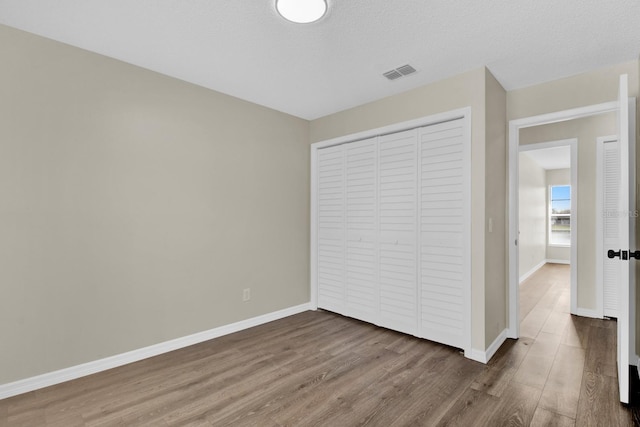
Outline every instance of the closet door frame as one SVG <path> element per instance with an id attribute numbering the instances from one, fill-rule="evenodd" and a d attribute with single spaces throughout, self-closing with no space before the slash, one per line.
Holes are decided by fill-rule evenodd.
<path id="1" fill-rule="evenodd" d="M 370 138 L 436 124 L 457 119 L 463 119 L 463 123 L 466 128 L 465 134 L 468 139 L 467 143 L 470 149 L 471 143 L 471 107 L 463 108 L 437 114 L 426 116 L 416 119 L 393 124 L 348 135 L 338 137 L 311 144 L 310 185 L 310 294 L 310 307 L 313 311 L 318 309 L 317 294 L 318 290 L 317 283 L 317 269 L 318 255 L 317 251 L 318 237 L 318 219 L 317 215 L 318 185 L 317 179 L 318 175 L 318 150 L 329 147 Z M 464 275 L 470 279 L 465 300 L 468 308 L 466 323 L 467 323 L 466 344 L 463 349 L 466 357 L 471 357 L 471 321 L 472 317 L 470 301 L 471 295 L 471 284 L 470 271 Z M 467 258 L 471 258 L 471 248 L 469 244 Z"/>

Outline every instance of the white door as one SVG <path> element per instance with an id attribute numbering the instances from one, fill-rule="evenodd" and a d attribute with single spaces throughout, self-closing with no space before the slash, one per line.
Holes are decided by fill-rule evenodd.
<path id="1" fill-rule="evenodd" d="M 378 137 L 379 226 L 379 280 L 380 298 L 379 313 L 380 325 L 385 327 L 414 335 L 417 335 L 417 262 L 416 258 L 417 234 L 417 128 L 406 131 Z"/>
<path id="2" fill-rule="evenodd" d="M 345 144 L 345 191 L 346 213 L 346 254 L 345 277 L 346 312 L 350 316 L 372 323 L 377 323 L 379 297 L 377 271 L 377 231 L 377 149 L 376 138 L 371 138 L 366 140 Z"/>
<path id="3" fill-rule="evenodd" d="M 629 118 L 628 95 L 628 80 L 627 75 L 620 76 L 618 119 L 618 137 L 620 153 L 620 179 L 618 211 L 618 222 L 619 234 L 618 245 L 612 249 L 616 251 L 621 251 L 618 257 L 619 278 L 620 282 L 619 315 L 617 319 L 617 355 L 620 401 L 628 404 L 629 398 L 629 312 L 630 294 L 629 290 L 630 269 L 633 264 L 629 262 L 628 253 L 630 248 L 629 239 L 630 217 L 629 212 L 631 212 L 629 201 Z"/>
<path id="4" fill-rule="evenodd" d="M 317 247 L 317 262 L 318 306 L 339 313 L 343 313 L 345 296 L 345 261 L 344 204 L 344 176 L 345 172 L 343 146 L 335 146 L 318 150 L 317 173 L 318 178 Z"/>
<path id="5" fill-rule="evenodd" d="M 617 248 L 619 236 L 618 212 L 619 210 L 620 156 L 619 144 L 616 137 L 599 139 L 597 149 L 599 162 L 598 181 L 602 193 L 598 196 L 602 210 L 601 224 L 602 230 L 601 238 L 603 239 L 602 248 Z M 620 268 L 618 260 L 603 256 L 601 275 L 603 294 L 603 316 L 619 318 L 619 298 Z"/>
<path id="6" fill-rule="evenodd" d="M 460 119 L 420 129 L 419 183 L 420 213 L 420 261 L 419 276 L 421 336 L 439 342 L 460 348 L 467 348 L 470 337 L 468 318 L 469 307 L 470 257 L 469 249 L 470 175 L 470 148 L 465 137 L 464 121 Z"/>

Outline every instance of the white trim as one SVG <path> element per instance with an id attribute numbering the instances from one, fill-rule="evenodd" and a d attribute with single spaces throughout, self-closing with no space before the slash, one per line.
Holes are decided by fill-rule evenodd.
<path id="1" fill-rule="evenodd" d="M 558 264 L 571 265 L 571 261 L 563 259 L 545 259 L 526 273 L 520 277 L 520 285 L 523 282 L 545 265 L 548 263 Z"/>
<path id="2" fill-rule="evenodd" d="M 595 309 L 589 309 L 580 307 L 579 306 L 574 314 L 578 316 L 593 318 L 602 319 L 603 317 L 601 313 L 600 313 Z"/>
<path id="3" fill-rule="evenodd" d="M 310 200 L 310 281 L 310 305 L 312 310 L 318 310 L 317 297 L 317 259 L 318 233 L 317 226 L 318 222 L 317 213 L 317 189 L 318 185 L 317 178 L 318 173 L 317 170 L 317 151 L 312 145 L 310 160 L 310 187 L 311 191 Z"/>
<path id="4" fill-rule="evenodd" d="M 310 310 L 310 303 L 300 305 L 287 308 L 277 311 L 194 334 L 160 343 L 124 353 L 48 373 L 25 379 L 0 385 L 0 400 L 89 375 L 131 363 L 213 339 L 306 311 Z"/>
<path id="5" fill-rule="evenodd" d="M 577 144 L 577 138 L 571 138 L 567 139 L 557 140 L 523 145 L 519 146 L 519 152 L 535 151 L 540 150 L 559 147 L 564 146 L 570 146 L 573 144 Z"/>
<path id="6" fill-rule="evenodd" d="M 473 349 L 469 358 L 478 362 L 486 364 L 494 355 L 505 341 L 506 341 L 508 332 L 507 329 L 504 329 L 485 351 Z"/>
<path id="7" fill-rule="evenodd" d="M 471 107 L 466 107 L 437 114 L 426 116 L 419 118 L 359 132 L 330 139 L 311 144 L 312 159 L 314 150 L 355 141 L 399 132 L 411 129 L 435 124 L 454 120 L 462 118 L 471 118 Z"/>
<path id="8" fill-rule="evenodd" d="M 560 259 L 548 259 L 547 258 L 546 263 L 563 264 L 567 265 L 571 265 L 571 261 L 570 260 Z"/>
<path id="9" fill-rule="evenodd" d="M 466 339 L 468 344 L 464 350 L 465 358 L 472 352 L 472 316 L 473 312 L 471 299 L 473 291 L 472 268 L 472 185 L 472 177 L 471 173 L 472 167 L 472 124 L 471 107 L 464 110 L 464 137 L 465 144 L 463 165 L 467 165 L 463 168 L 463 173 L 464 191 L 466 191 L 466 198 L 463 211 L 464 219 L 464 226 L 463 233 L 465 251 L 464 255 L 469 260 L 463 273 L 463 280 L 469 284 L 466 293 L 464 300 L 464 309 L 468 315 L 467 324 Z"/>
<path id="10" fill-rule="evenodd" d="M 579 186 L 578 181 L 578 170 L 579 166 L 578 159 L 578 142 L 576 138 L 573 143 L 570 143 L 571 185 L 571 210 L 572 212 L 571 223 L 572 230 L 570 240 L 571 245 L 570 252 L 570 312 L 575 313 L 578 307 L 577 298 L 578 294 L 577 283 L 577 273 L 579 268 L 578 257 L 578 236 L 580 212 L 578 210 Z"/>
<path id="11" fill-rule="evenodd" d="M 508 338 L 519 338 L 519 284 L 518 261 L 518 248 L 517 244 L 518 234 L 518 171 L 519 133 L 520 129 L 539 125 L 571 120 L 609 112 L 615 112 L 618 108 L 618 101 L 614 101 L 605 103 L 518 119 L 509 120 L 509 151 L 508 155 L 509 167 L 509 196 L 508 200 L 509 212 L 509 228 L 508 247 L 509 269 L 509 307 Z M 577 175 L 577 171 L 572 170 L 572 174 Z"/>
<path id="12" fill-rule="evenodd" d="M 524 274 L 520 276 L 519 281 L 520 285 L 523 282 L 541 268 L 546 264 L 547 260 L 542 261 L 527 272 Z"/>

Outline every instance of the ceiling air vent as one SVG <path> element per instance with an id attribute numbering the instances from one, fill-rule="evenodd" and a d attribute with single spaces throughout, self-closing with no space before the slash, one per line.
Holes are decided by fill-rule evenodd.
<path id="1" fill-rule="evenodd" d="M 390 80 L 394 80 L 402 77 L 403 75 L 399 72 L 396 70 L 392 70 L 384 73 L 383 74 L 386 78 Z"/>
<path id="2" fill-rule="evenodd" d="M 390 80 L 395 80 L 402 77 L 415 73 L 416 69 L 410 65 L 406 64 L 395 69 L 383 73 L 383 76 Z"/>
<path id="3" fill-rule="evenodd" d="M 412 67 L 413 66 L 407 64 L 397 68 L 396 71 L 397 71 L 404 76 L 411 74 L 416 72 L 416 69 Z"/>

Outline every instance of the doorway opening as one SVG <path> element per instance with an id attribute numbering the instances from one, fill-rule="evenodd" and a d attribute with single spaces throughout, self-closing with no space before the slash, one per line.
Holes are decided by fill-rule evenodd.
<path id="1" fill-rule="evenodd" d="M 611 125 L 615 127 L 615 115 L 619 105 L 616 101 L 511 121 L 509 126 L 509 337 L 515 338 L 519 337 L 519 285 L 521 275 L 528 273 L 519 269 L 520 236 L 521 228 L 519 224 L 519 164 L 521 149 L 525 152 L 529 150 L 551 148 L 564 145 L 573 146 L 575 151 L 572 157 L 575 163 L 571 166 L 572 180 L 572 195 L 576 203 L 571 209 L 577 213 L 571 220 L 574 230 L 595 228 L 595 189 L 589 197 L 580 198 L 578 184 L 578 167 L 582 170 L 582 179 L 587 178 L 582 192 L 595 188 L 595 172 L 589 177 L 589 164 L 593 163 L 590 168 L 595 171 L 596 138 L 608 132 L 592 122 L 605 121 L 612 121 Z M 571 313 L 591 317 L 599 317 L 595 311 L 578 307 L 595 306 L 595 301 L 589 301 L 593 296 L 583 292 L 580 296 L 581 300 L 579 305 L 577 283 L 581 278 L 578 270 L 580 266 L 591 269 L 595 267 L 595 231 L 590 236 L 594 241 L 588 241 L 587 233 L 583 233 L 582 240 L 572 242 L 571 249 L 574 253 L 570 259 L 573 269 L 570 309 Z M 579 263 L 577 253 L 578 245 L 582 248 L 580 252 L 584 262 Z M 583 133 L 594 132 L 592 140 Z M 590 274 L 592 282 L 596 271 Z M 578 145 L 582 148 L 578 154 Z M 572 233 L 576 239 L 577 233 Z M 578 156 L 581 160 L 579 166 Z"/>
<path id="2" fill-rule="evenodd" d="M 519 244 L 518 261 L 519 276 L 518 281 L 520 285 L 533 274 L 547 264 L 568 264 L 570 272 L 569 288 L 572 299 L 576 292 L 577 282 L 578 190 L 578 138 L 544 142 L 534 142 L 538 136 L 530 132 L 521 136 L 519 149 L 518 168 L 519 172 L 518 203 Z M 526 293 L 521 295 L 520 304 L 522 304 Z"/>
<path id="3" fill-rule="evenodd" d="M 611 102 L 509 121 L 509 241 L 508 248 L 509 270 L 509 318 L 508 337 L 517 339 L 520 335 L 518 254 L 519 250 L 518 197 L 518 162 L 521 133 L 529 128 L 567 123 L 577 120 L 612 113 L 616 115 L 616 132 L 620 141 L 620 154 L 618 158 L 618 164 L 620 172 L 618 205 L 616 251 L 612 250 L 608 251 L 608 257 L 617 256 L 623 261 L 628 261 L 629 248 L 635 247 L 635 221 L 629 221 L 626 215 L 632 213 L 631 206 L 635 206 L 635 98 L 628 98 L 628 78 L 623 74 L 620 78 L 618 101 Z M 617 268 L 620 272 L 618 285 L 621 299 L 620 310 L 617 326 L 617 358 L 619 389 L 621 402 L 628 402 L 629 380 L 627 369 L 630 361 L 635 362 L 635 289 L 630 283 L 635 284 L 634 269 L 630 268 L 631 263 L 618 263 Z M 595 271 L 590 284 L 580 283 L 581 291 L 571 293 L 571 313 L 592 317 L 603 317 L 596 309 Z M 591 242 L 587 236 L 580 241 L 581 253 L 593 259 L 592 263 L 580 261 L 581 266 L 580 272 L 583 277 L 588 277 L 582 270 L 595 269 L 596 247 L 595 242 L 597 238 L 594 225 Z M 580 186 L 590 185 L 595 187 L 595 172 L 592 179 L 584 175 L 579 181 L 587 180 Z M 589 211 L 580 207 L 580 212 L 590 212 L 595 214 L 595 202 Z M 581 159 L 588 153 L 582 149 L 580 155 Z M 595 153 L 595 140 L 592 146 L 592 153 Z"/>

